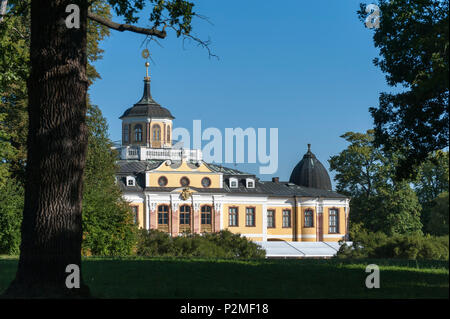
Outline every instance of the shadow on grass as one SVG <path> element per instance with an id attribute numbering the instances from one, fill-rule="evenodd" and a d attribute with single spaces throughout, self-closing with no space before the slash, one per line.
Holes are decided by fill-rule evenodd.
<path id="1" fill-rule="evenodd" d="M 304 298 L 448 298 L 449 279 L 447 262 L 433 261 L 367 260 L 272 260 L 250 261 L 160 258 L 148 259 L 136 259 L 88 258 L 83 261 L 83 276 L 85 283 L 89 286 L 94 297 L 103 298 L 287 298 L 291 299 Z M 0 293 L 4 290 L 14 277 L 18 260 L 0 259 Z M 370 262 L 380 266 L 381 289 L 366 289 L 365 284 L 366 273 L 365 268 Z"/>

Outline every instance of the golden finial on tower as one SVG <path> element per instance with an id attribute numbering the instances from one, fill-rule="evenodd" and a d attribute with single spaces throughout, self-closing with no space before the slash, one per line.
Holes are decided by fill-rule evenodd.
<path id="1" fill-rule="evenodd" d="M 146 75 L 145 80 L 150 80 L 150 78 L 148 72 L 148 68 L 150 64 L 147 60 L 145 63 L 146 69 Z M 148 58 L 150 55 L 148 49 L 144 49 L 142 52 L 142 54 L 143 58 L 148 59 Z"/>

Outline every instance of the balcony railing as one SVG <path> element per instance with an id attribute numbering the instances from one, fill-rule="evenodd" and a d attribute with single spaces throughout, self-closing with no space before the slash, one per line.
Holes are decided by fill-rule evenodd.
<path id="1" fill-rule="evenodd" d="M 202 154 L 200 150 L 169 149 L 164 149 L 143 147 L 123 146 L 122 147 L 118 147 L 115 149 L 120 150 L 121 158 L 123 160 L 133 159 L 142 160 L 166 160 L 181 161 L 182 158 L 186 161 L 194 161 L 194 162 L 202 160 Z"/>

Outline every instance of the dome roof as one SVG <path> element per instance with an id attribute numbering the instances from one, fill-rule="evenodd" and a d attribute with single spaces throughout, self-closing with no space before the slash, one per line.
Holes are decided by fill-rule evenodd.
<path id="1" fill-rule="evenodd" d="M 326 169 L 322 164 L 310 150 L 310 144 L 308 144 L 308 149 L 307 153 L 303 156 L 302 160 L 296 165 L 291 174 L 289 181 L 290 182 L 300 186 L 308 187 L 312 188 L 328 190 L 332 190 L 330 178 Z"/>
<path id="2" fill-rule="evenodd" d="M 145 77 L 144 84 L 144 91 L 143 96 L 140 101 L 136 103 L 133 107 L 127 109 L 124 113 L 120 118 L 121 119 L 129 117 L 143 117 L 158 118 L 162 118 L 175 119 L 172 115 L 169 110 L 163 107 L 152 99 L 150 89 L 150 79 Z"/>

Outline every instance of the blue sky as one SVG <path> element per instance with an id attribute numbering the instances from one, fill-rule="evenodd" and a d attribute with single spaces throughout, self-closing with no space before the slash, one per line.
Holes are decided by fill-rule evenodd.
<path id="1" fill-rule="evenodd" d="M 293 168 L 307 150 L 307 143 L 311 143 L 313 152 L 329 170 L 328 159 L 343 150 L 347 145 L 340 135 L 348 131 L 365 131 L 371 128 L 373 123 L 367 108 L 378 105 L 379 92 L 388 90 L 383 73 L 373 65 L 372 60 L 379 54 L 372 41 L 373 33 L 360 22 L 356 14 L 360 1 L 347 0 L 303 1 L 290 0 L 281 2 L 261 0 L 230 1 L 204 0 L 197 2 L 195 11 L 208 17 L 212 25 L 202 20 L 195 20 L 194 31 L 199 38 L 212 40 L 211 49 L 220 59 L 209 59 L 206 50 L 188 42 L 184 43 L 171 32 L 167 39 L 160 41 L 162 48 L 153 41 L 149 47 L 153 60 L 151 64 L 152 94 L 156 101 L 170 110 L 175 117 L 174 127 L 184 127 L 192 130 L 192 120 L 201 119 L 203 128 L 216 127 L 224 133 L 226 127 L 279 128 L 278 171 L 271 175 L 258 175 L 258 164 L 225 164 L 230 167 L 254 173 L 265 181 L 276 175 L 287 181 Z M 90 88 L 91 101 L 100 107 L 108 121 L 111 140 L 121 140 L 120 115 L 141 98 L 145 73 L 144 60 L 141 56 L 143 35 L 124 32 L 111 31 L 111 36 L 100 45 L 105 50 L 104 58 L 95 64 L 102 78 Z M 139 25 L 148 26 L 145 17 L 149 11 L 143 11 Z"/>

